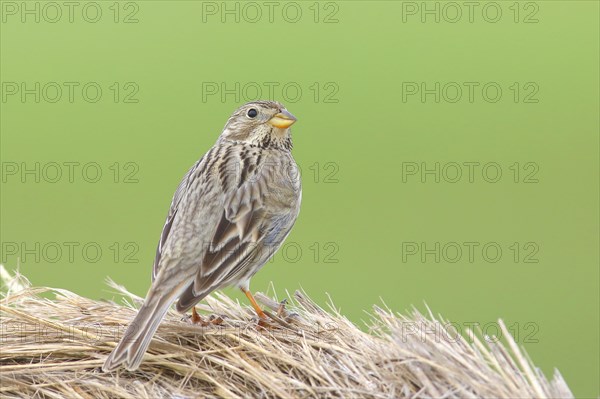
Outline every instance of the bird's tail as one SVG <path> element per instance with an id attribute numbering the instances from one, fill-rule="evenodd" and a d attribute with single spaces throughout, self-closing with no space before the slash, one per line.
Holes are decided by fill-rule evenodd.
<path id="1" fill-rule="evenodd" d="M 186 287 L 183 284 L 165 292 L 164 287 L 157 292 L 158 285 L 153 283 L 140 310 L 127 329 L 119 343 L 106 360 L 102 368 L 106 372 L 113 370 L 122 364 L 130 371 L 136 370 L 139 366 L 152 338 L 160 323 L 170 306 Z"/>

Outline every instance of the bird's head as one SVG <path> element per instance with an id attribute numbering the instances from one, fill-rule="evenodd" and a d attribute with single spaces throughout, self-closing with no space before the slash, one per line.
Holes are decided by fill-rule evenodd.
<path id="1" fill-rule="evenodd" d="M 221 135 L 221 139 L 246 142 L 260 146 L 265 148 L 270 147 L 291 149 L 290 126 L 296 122 L 296 118 L 290 113 L 285 108 L 282 104 L 272 101 L 254 101 L 245 104 L 236 110 L 231 116 L 227 122 Z"/>

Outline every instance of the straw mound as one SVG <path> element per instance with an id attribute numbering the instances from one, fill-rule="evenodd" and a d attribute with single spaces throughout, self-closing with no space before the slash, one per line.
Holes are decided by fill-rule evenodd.
<path id="1" fill-rule="evenodd" d="M 407 317 L 375 306 L 369 333 L 362 331 L 333 308 L 327 312 L 317 306 L 304 293 L 296 292 L 286 308 L 297 313 L 288 326 L 269 330 L 258 328 L 251 310 L 218 293 L 211 296 L 197 308 L 205 313 L 225 316 L 223 324 L 201 327 L 184 320 L 174 311 L 170 312 L 161 325 L 139 370 L 131 373 L 121 369 L 113 373 L 103 373 L 100 367 L 136 311 L 134 306 L 91 300 L 65 290 L 31 286 L 21 275 L 5 281 L 0 302 L 0 397 L 100 398 L 285 397 L 366 397 L 370 398 L 413 397 L 484 398 L 574 397 L 558 371 L 549 382 L 517 346 L 502 323 L 503 333 L 509 340 L 505 346 L 470 332 L 468 338 L 459 337 L 441 318 L 426 317 L 415 310 Z M 112 287 L 139 305 L 141 299 L 113 283 Z M 261 294 L 260 299 L 267 307 L 276 308 L 277 303 Z"/>

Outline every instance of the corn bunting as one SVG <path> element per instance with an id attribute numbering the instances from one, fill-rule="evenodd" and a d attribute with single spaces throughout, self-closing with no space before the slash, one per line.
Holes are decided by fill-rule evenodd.
<path id="1" fill-rule="evenodd" d="M 232 114 L 215 144 L 186 174 L 175 192 L 159 242 L 152 274 L 152 283 L 143 304 L 116 347 L 104 363 L 103 370 L 110 371 L 122 364 L 130 371 L 138 368 L 156 330 L 171 304 L 177 299 L 176 309 L 184 314 L 212 291 L 228 286 L 237 286 L 245 293 L 260 318 L 266 317 L 249 290 L 249 280 L 271 258 L 290 232 L 299 212 L 301 197 L 301 185 L 299 171 L 291 153 L 292 145 L 290 127 L 297 119 L 279 103 L 270 101 L 255 101 L 243 105 Z"/>

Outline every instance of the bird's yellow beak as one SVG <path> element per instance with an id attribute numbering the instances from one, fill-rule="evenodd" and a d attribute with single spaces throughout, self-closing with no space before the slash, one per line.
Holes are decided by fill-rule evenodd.
<path id="1" fill-rule="evenodd" d="M 270 124 L 275 127 L 280 128 L 287 128 L 289 127 L 298 120 L 290 113 L 286 110 L 284 110 L 279 113 L 273 116 L 268 122 Z"/>

